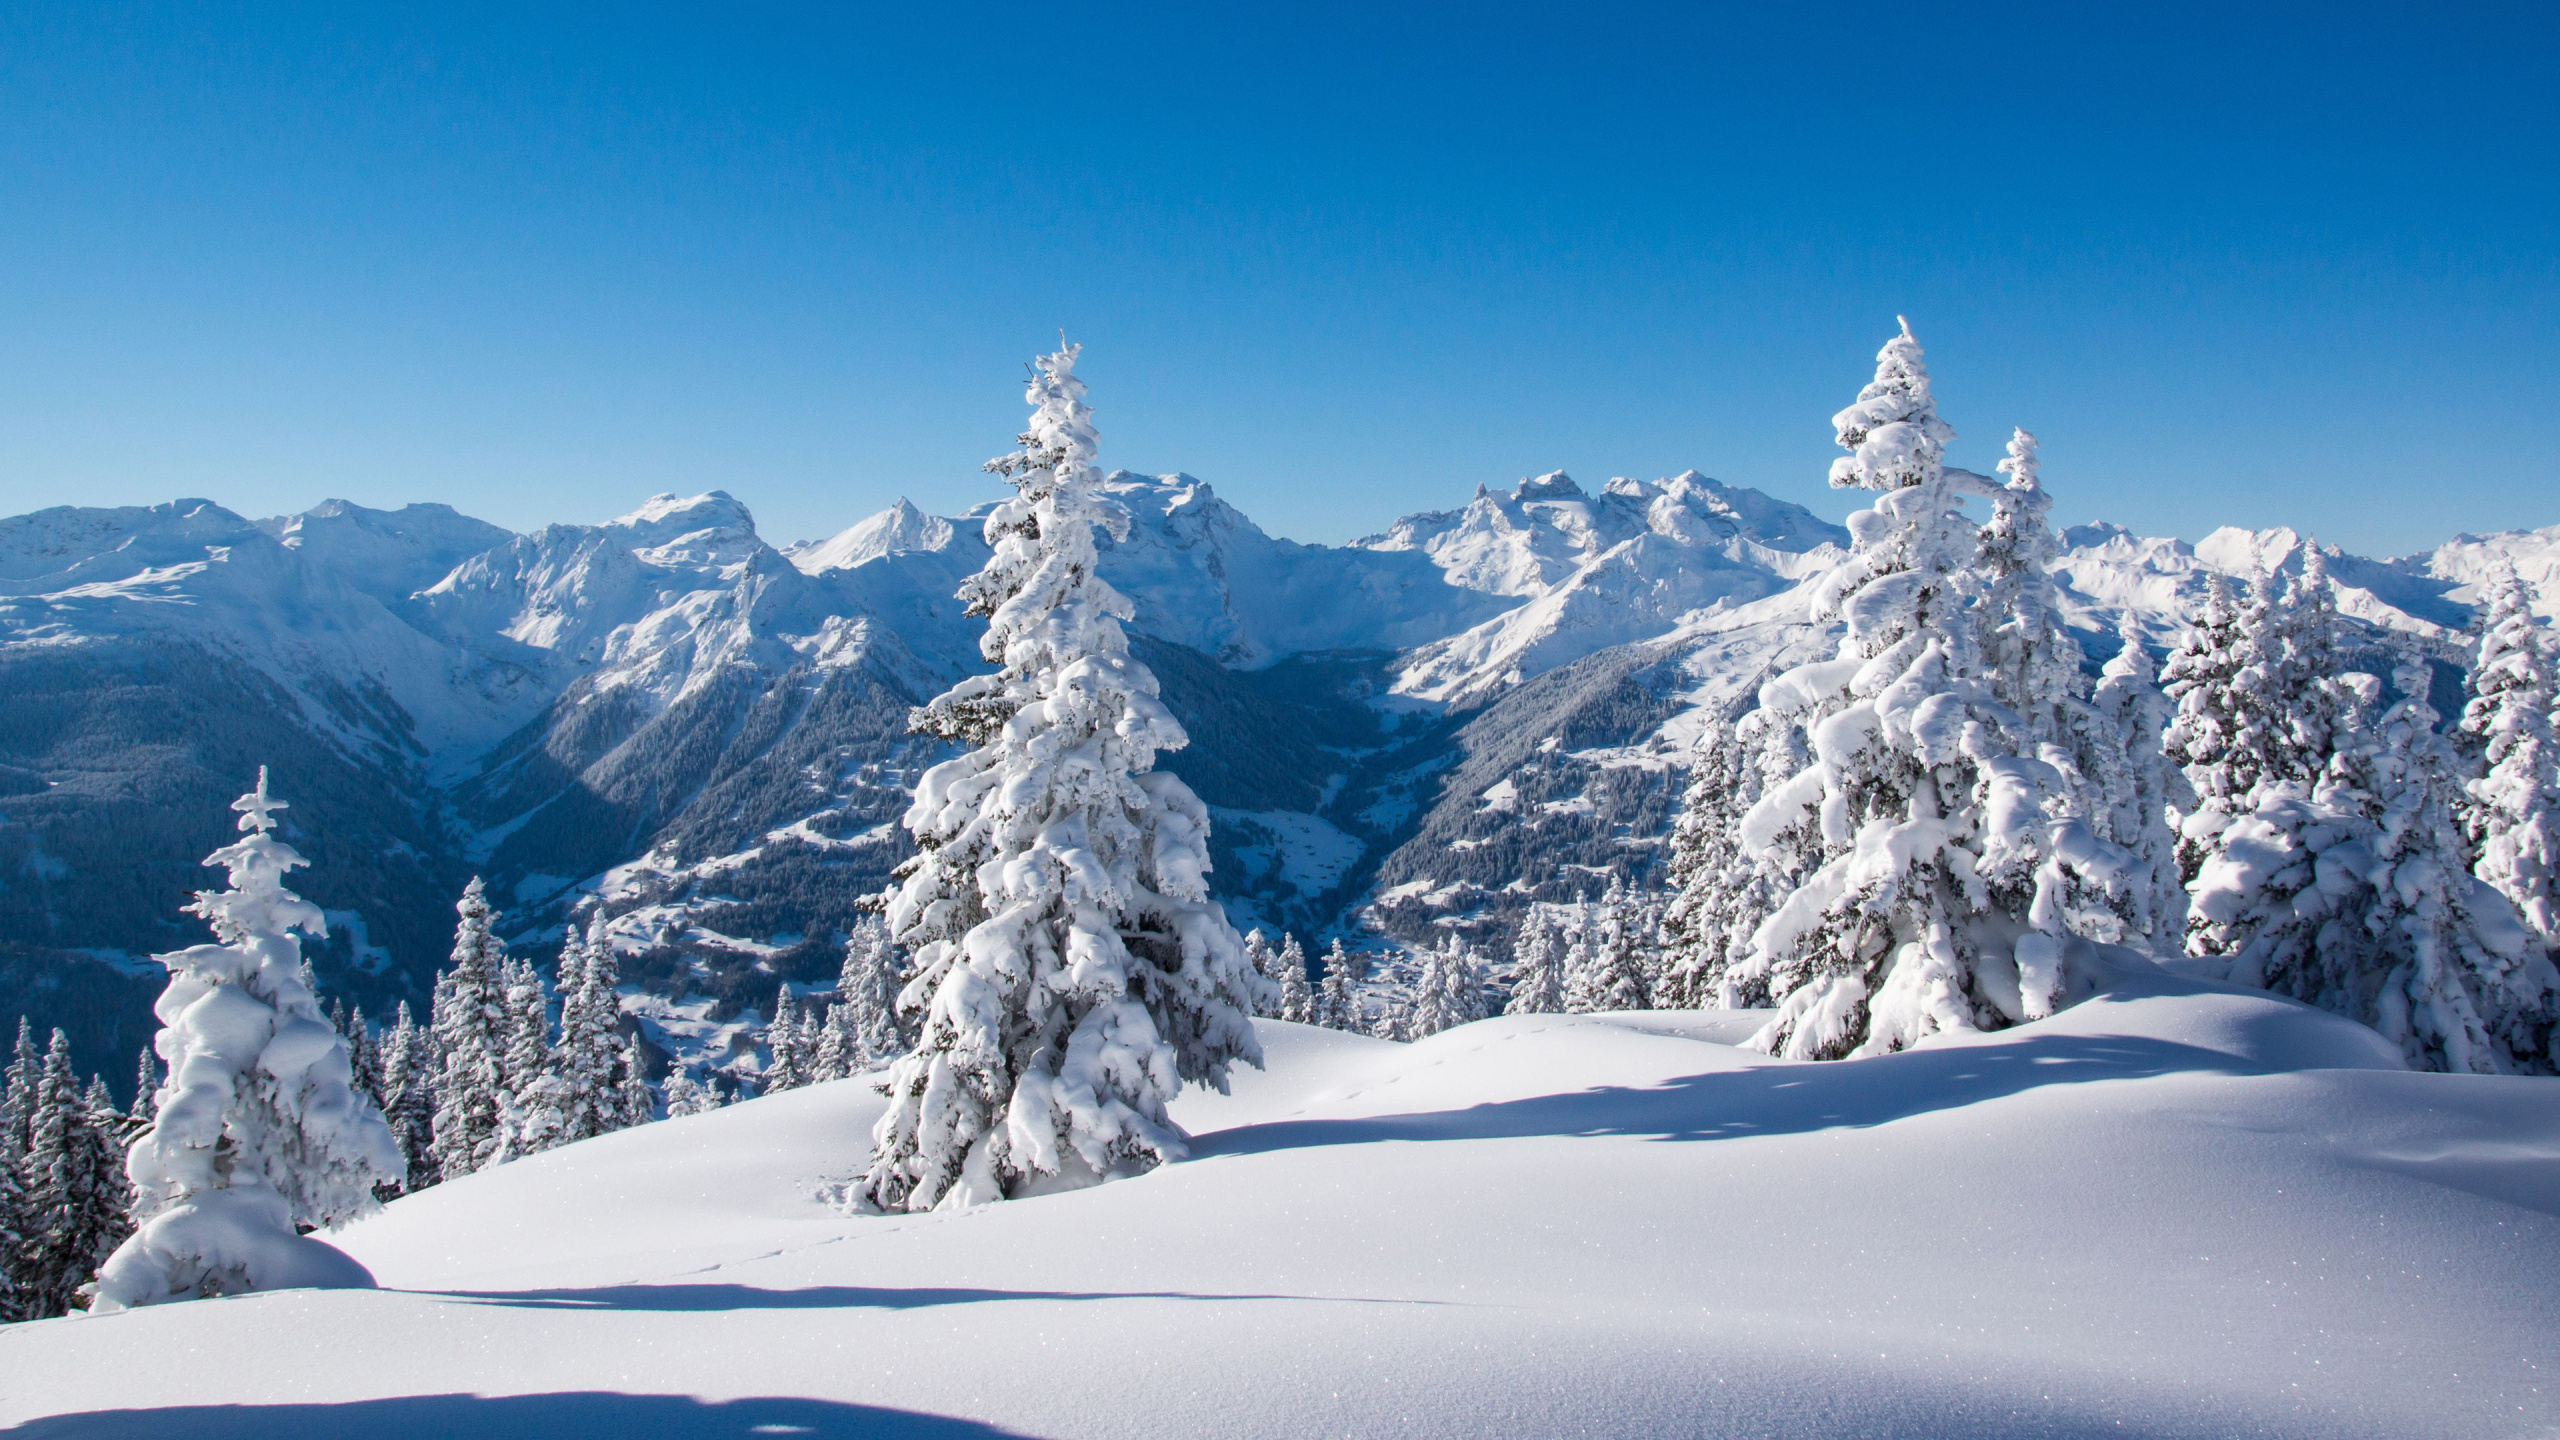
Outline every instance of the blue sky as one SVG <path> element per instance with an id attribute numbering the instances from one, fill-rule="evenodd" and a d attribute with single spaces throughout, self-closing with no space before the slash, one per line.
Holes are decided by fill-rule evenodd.
<path id="1" fill-rule="evenodd" d="M 2560 523 L 2548 435 L 2560 420 L 2560 102 L 2551 7 L 2306 8 L 1934 7 L 773 7 L 288 6 L 10 8 L 0 37 L 0 511 L 208 495 L 247 513 L 435 498 L 514 527 L 605 518 L 656 490 L 730 489 L 778 542 L 832 531 L 902 494 L 949 512 L 993 492 L 976 463 L 1006 448 L 1021 417 L 1020 362 L 1063 329 L 1084 343 L 1108 464 L 1199 474 L 1277 534 L 1334 542 L 1536 471 L 1657 476 L 1693 467 L 1837 514 L 1827 416 L 1854 396 L 1899 311 L 1927 345 L 1959 461 L 1987 470 L 2013 423 L 2040 433 L 2060 516 L 2195 537 L 2219 524 L 2294 524 L 2368 553 L 2426 548 L 2456 531 Z"/>

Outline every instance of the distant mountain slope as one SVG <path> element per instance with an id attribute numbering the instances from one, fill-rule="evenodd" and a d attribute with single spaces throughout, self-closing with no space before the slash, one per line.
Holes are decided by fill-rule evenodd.
<path id="1" fill-rule="evenodd" d="M 781 983 L 823 983 L 852 908 L 907 852 L 898 822 L 915 775 L 941 751 L 904 734 L 907 709 L 985 662 L 953 591 L 984 560 L 983 512 L 941 517 L 904 501 L 821 542 L 775 550 L 737 499 L 657 495 L 625 517 L 517 536 L 433 504 L 382 512 L 333 500 L 297 516 L 251 521 L 202 499 L 123 509 L 58 508 L 0 520 L 0 1024 L 21 1007 L 80 1033 L 83 1064 L 122 1074 L 144 1025 L 145 953 L 193 935 L 179 909 L 256 763 L 271 763 L 313 866 L 305 888 L 342 918 L 318 965 L 327 986 L 379 1010 L 420 988 L 443 957 L 452 895 L 468 873 L 488 874 L 519 939 L 540 948 L 572 902 L 601 897 L 634 980 L 665 996 L 665 1044 L 735 1045 Z M 1193 743 L 1165 758 L 1215 809 L 1216 885 L 1240 919 L 1311 932 L 1349 924 L 1416 939 L 1449 922 L 1495 935 L 1529 898 L 1561 899 L 1646 870 L 1657 855 L 1703 706 L 1733 704 L 1764 670 L 1828 646 L 1799 587 L 1837 560 L 1845 534 L 1802 508 L 1694 474 L 1584 488 L 1550 473 L 1336 548 L 1274 539 L 1192 476 L 1118 473 L 1105 482 L 1132 522 L 1101 563 L 1137 610 L 1131 627 Z M 2218 573 L 2300 569 L 2303 540 L 2294 530 L 2218 531 L 2192 546 L 2093 524 L 2065 535 L 2065 604 L 2093 659 L 2111 654 L 2119 615 L 2164 645 Z M 2331 557 L 2346 613 L 2436 649 L 2449 686 L 2479 583 L 2507 564 L 2560 601 L 2560 528 L 2457 539 L 2423 557 Z"/>

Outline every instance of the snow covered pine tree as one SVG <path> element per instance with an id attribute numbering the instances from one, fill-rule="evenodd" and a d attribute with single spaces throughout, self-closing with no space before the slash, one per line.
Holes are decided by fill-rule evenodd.
<path id="1" fill-rule="evenodd" d="M 500 1094 L 504 1087 L 506 1020 L 500 974 L 506 947 L 492 931 L 494 916 L 480 878 L 472 878 L 458 904 L 456 938 L 449 965 L 437 978 L 430 1017 L 430 1051 L 437 1065 L 431 1147 L 439 1177 L 452 1180 L 493 1162 L 503 1146 Z"/>
<path id="2" fill-rule="evenodd" d="M 1566 1006 L 1565 945 L 1543 906 L 1533 902 L 1517 924 L 1514 939 L 1514 967 L 1505 1015 L 1562 1013 Z"/>
<path id="3" fill-rule="evenodd" d="M 283 886 L 288 871 L 307 862 L 273 834 L 278 809 L 262 767 L 256 788 L 235 803 L 243 838 L 206 859 L 228 871 L 230 889 L 201 892 L 190 910 L 210 922 L 217 940 L 159 957 L 172 978 L 154 1009 L 164 1025 L 155 1044 L 169 1071 L 153 1126 L 133 1142 L 127 1159 L 139 1229 L 117 1249 L 100 1273 L 93 1310 L 107 1311 L 165 1301 L 283 1287 L 371 1285 L 370 1276 L 354 1261 L 295 1227 L 330 1227 L 375 1208 L 374 1183 L 399 1177 L 402 1156 L 382 1117 L 354 1091 L 344 1048 L 303 979 L 298 932 L 324 934 L 321 912 Z"/>
<path id="4" fill-rule="evenodd" d="M 1120 624 L 1132 607 L 1096 573 L 1096 528 L 1125 538 L 1129 516 L 1092 487 L 1096 440 L 1072 345 L 1037 360 L 1027 396 L 1036 409 L 1018 452 L 989 463 L 1018 490 L 985 521 L 992 557 L 960 591 L 970 613 L 989 620 L 981 652 L 1001 670 L 964 681 L 916 713 L 916 729 L 973 748 L 925 772 L 905 821 L 919 848 L 889 906 L 891 932 L 916 965 L 900 1003 L 925 1011 L 918 1045 L 894 1067 L 863 1196 L 882 1210 L 977 1204 L 1132 1173 L 1185 1153 L 1186 1141 L 1165 1108 L 1181 1083 L 1197 1081 L 1223 1089 L 1232 1062 L 1261 1062 L 1251 1020 L 1268 986 L 1206 888 L 1208 811 L 1179 778 L 1153 768 L 1156 754 L 1188 743 L 1146 668 L 1130 657 Z"/>
<path id="5" fill-rule="evenodd" d="M 2560 744 L 2554 737 L 2555 682 L 2551 640 L 2536 626 L 2523 585 L 2510 567 L 2492 580 L 2485 598 L 2481 641 L 2471 679 L 2474 696 L 2464 708 L 2460 733 L 2482 758 L 2485 773 L 2468 783 L 2464 820 L 2479 849 L 2474 873 L 2508 897 L 2545 953 L 2560 949 Z"/>
<path id="6" fill-rule="evenodd" d="M 2040 752 L 2035 723 L 2005 704 L 1983 662 L 1983 629 L 2004 619 L 1974 605 L 1993 576 L 2027 586 L 2044 578 L 1999 560 L 1997 542 L 1963 513 L 1968 500 L 2004 503 L 1993 481 L 1942 464 L 1953 431 L 1936 414 L 1921 350 L 1906 325 L 1879 353 L 1876 377 L 1833 422 L 1846 457 L 1834 463 L 1832 484 L 1881 492 L 1874 507 L 1851 515 L 1852 555 L 1815 589 L 1814 617 L 1846 622 L 1838 657 L 1793 668 L 1762 688 L 1761 706 L 1811 739 L 1812 763 L 1768 791 L 1742 819 L 1742 848 L 1759 858 L 1785 859 L 1795 835 L 1819 840 L 1726 983 L 1770 995 L 1779 1011 L 1752 1043 L 1777 1055 L 1814 1059 L 1894 1051 L 1939 1031 L 1993 1028 L 2047 1014 L 2064 1002 L 2071 913 L 2061 893 L 2110 894 L 2130 863 L 2081 819 L 2072 777 Z M 2013 494 L 2005 502 L 2014 524 L 2045 523 Z"/>

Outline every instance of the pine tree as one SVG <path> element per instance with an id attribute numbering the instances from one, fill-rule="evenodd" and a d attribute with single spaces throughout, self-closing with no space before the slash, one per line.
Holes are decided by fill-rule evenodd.
<path id="1" fill-rule="evenodd" d="M 1409 1040 L 1424 1039 L 1466 1022 L 1455 1012 L 1452 999 L 1456 987 L 1448 973 L 1452 954 L 1446 946 L 1426 949 L 1423 953 L 1420 971 L 1399 1017 L 1399 1038 Z"/>
<path id="2" fill-rule="evenodd" d="M 1785 896 L 1753 933 L 1750 951 L 1724 978 L 1733 993 L 1766 993 L 1779 1011 L 1752 1043 L 1790 1058 L 1821 1059 L 1902 1049 L 1934 1033 L 1992 1028 L 2049 1014 L 2065 997 L 2064 961 L 2074 936 L 2072 894 L 2104 894 L 2128 862 L 2088 828 L 2063 769 L 2041 754 L 2035 722 L 1998 700 L 1999 671 L 1986 665 L 1978 604 L 1993 582 L 2032 588 L 2031 565 L 1993 545 L 1962 507 L 1985 499 L 2023 534 L 2044 524 L 2037 499 L 1942 464 L 1952 430 L 1937 416 L 1921 351 L 1907 327 L 1880 351 L 1875 378 L 1833 422 L 1846 457 L 1834 463 L 1832 484 L 1881 492 L 1873 507 L 1851 516 L 1852 555 L 1814 590 L 1814 617 L 1846 623 L 1837 658 L 1796 667 L 1762 688 L 1762 707 L 1810 738 L 1811 763 L 1766 791 L 1740 824 L 1742 849 L 1780 871 Z M 2025 653 L 2023 637 L 2002 638 L 1991 658 Z M 2034 695 L 2040 682 L 2022 670 L 2021 693 Z"/>
<path id="3" fill-rule="evenodd" d="M 43 1063 L 34 1039 L 31 1022 L 23 1013 L 19 1018 L 13 1055 L 0 1088 L 0 1159 L 14 1163 L 27 1153 Z"/>
<path id="4" fill-rule="evenodd" d="M 303 982 L 298 932 L 325 934 L 322 912 L 283 886 L 288 873 L 307 862 L 273 834 L 277 810 L 262 767 L 256 788 L 234 804 L 243 838 L 206 860 L 227 870 L 230 889 L 200 892 L 191 912 L 209 921 L 216 941 L 158 957 L 172 977 L 154 1009 L 164 1025 L 154 1044 L 171 1072 L 152 1128 L 133 1142 L 127 1162 L 139 1228 L 102 1267 L 93 1309 L 103 1310 L 285 1285 L 366 1283 L 362 1269 L 325 1245 L 296 1236 L 296 1226 L 329 1227 L 373 1209 L 375 1181 L 397 1176 L 400 1156 L 381 1115 L 355 1092 L 344 1047 Z"/>
<path id="5" fill-rule="evenodd" d="M 486 899 L 482 882 L 475 876 L 458 902 L 456 939 L 447 968 L 438 976 L 430 1017 L 431 1051 L 438 1063 L 431 1141 L 437 1174 L 446 1180 L 470 1174 L 491 1161 L 501 1147 L 499 1094 L 505 1087 L 504 1062 L 508 1034 L 500 969 L 505 945 L 493 932 L 496 916 Z"/>
<path id="6" fill-rule="evenodd" d="M 1358 989 L 1364 970 L 1360 957 L 1346 949 L 1338 937 L 1331 943 L 1325 958 L 1325 971 L 1317 1001 L 1315 1023 L 1326 1028 L 1355 1033 L 1365 1030 Z"/>
<path id="7" fill-rule="evenodd" d="M 2169 759 L 2163 744 L 2173 711 L 2131 615 L 2121 623 L 2119 653 L 2106 664 L 2092 700 L 2097 713 L 2120 735 L 2125 761 L 2121 779 L 2108 796 L 2102 816 L 2107 837 L 2127 852 L 2133 864 L 2124 890 L 2129 904 L 2127 943 L 2139 943 L 2163 955 L 2182 951 L 2189 903 L 2179 867 L 2174 817 L 2195 803 L 2183 771 Z"/>
<path id="8" fill-rule="evenodd" d="M 761 1093 L 773 1093 L 803 1086 L 811 1082 L 817 1037 L 804 1027 L 802 1008 L 785 982 L 778 990 L 773 1018 L 767 1028 L 769 1063 L 764 1073 Z"/>
<path id="9" fill-rule="evenodd" d="M 574 925 L 569 927 L 558 968 L 561 996 L 560 1028 L 553 1069 L 558 1082 L 562 1143 L 578 1141 L 623 1127 L 622 1105 L 613 1092 L 621 1048 L 619 1033 L 618 961 L 599 915 L 581 940 Z"/>
<path id="10" fill-rule="evenodd" d="M 1294 1023 L 1311 1024 L 1316 1021 L 1316 999 L 1309 983 L 1305 954 L 1294 934 L 1284 934 L 1282 947 L 1275 959 L 1276 978 L 1280 993 L 1278 1018 Z"/>
<path id="11" fill-rule="evenodd" d="M 0 1324 L 34 1318 L 35 1300 L 25 1279 L 29 1234 L 29 1207 L 22 1178 L 25 1156 L 0 1150 Z"/>
<path id="12" fill-rule="evenodd" d="M 1247 963 L 1259 975 L 1272 982 L 1261 1003 L 1264 1007 L 1256 1011 L 1257 1018 L 1279 1018 L 1281 1003 L 1276 966 L 1276 954 L 1265 932 L 1257 927 L 1245 935 L 1245 952 Z"/>
<path id="13" fill-rule="evenodd" d="M 397 1193 L 412 1193 L 437 1183 L 436 1157 L 431 1141 L 436 1104 L 433 1092 L 438 1070 L 427 1033 L 416 1025 L 406 1000 L 397 1007 L 395 1023 L 385 1037 L 381 1048 L 386 1121 L 403 1156 L 403 1172 L 394 1185 Z"/>
<path id="14" fill-rule="evenodd" d="M 1652 1009 L 1641 938 L 1641 910 L 1620 882 L 1614 879 L 1602 901 L 1589 914 L 1581 950 L 1581 964 L 1568 974 L 1566 1008 L 1570 1014 Z"/>
<path id="15" fill-rule="evenodd" d="M 149 1126 L 157 1115 L 157 1093 L 161 1082 L 156 1058 L 147 1044 L 138 1053 L 134 1099 L 128 1116 L 138 1130 Z"/>
<path id="16" fill-rule="evenodd" d="M 2491 582 L 2485 602 L 2480 643 L 2459 733 L 2482 758 L 2484 773 L 2469 782 L 2462 818 L 2478 849 L 2474 874 L 2508 898 L 2545 952 L 2560 948 L 2560 742 L 2554 738 L 2555 679 L 2551 642 L 2536 625 L 2525 588 L 2511 568 Z"/>
<path id="17" fill-rule="evenodd" d="M 820 1079 L 837 1079 L 868 1073 L 896 1059 L 906 1047 L 897 1019 L 901 977 L 895 949 L 882 922 L 866 917 L 850 936 L 836 988 L 836 1001 L 829 1009 L 820 1035 L 815 1068 Z"/>
<path id="18" fill-rule="evenodd" d="M 646 1077 L 644 1058 L 636 1035 L 626 1038 L 615 1068 L 614 1089 L 620 1126 L 624 1128 L 650 1123 L 657 1117 L 657 1098 Z"/>
<path id="19" fill-rule="evenodd" d="M 1712 715 L 1695 743 L 1690 777 L 1673 830 L 1666 880 L 1674 894 L 1663 918 L 1665 956 L 1658 1004 L 1666 1008 L 1701 1008 L 1719 1004 L 1725 976 L 1748 947 L 1749 937 L 1776 899 L 1769 874 L 1742 850 L 1739 823 L 1761 793 L 1756 741 L 1764 724 L 1756 713 Z M 1555 1004 L 1512 1013 L 1544 1013 L 1562 1008 L 1560 990 Z M 1543 944 L 1554 944 L 1542 922 L 1538 936 Z M 1551 955 L 1561 984 L 1560 950 Z"/>
<path id="20" fill-rule="evenodd" d="M 1184 1082 L 1224 1087 L 1232 1063 L 1261 1061 L 1251 1019 L 1267 983 L 1246 964 L 1242 942 L 1206 890 L 1208 811 L 1178 776 L 1153 768 L 1157 754 L 1188 742 L 1119 628 L 1132 607 L 1097 574 L 1096 529 L 1126 538 L 1128 514 L 1093 488 L 1094 436 L 1072 345 L 1039 360 L 1027 396 L 1037 408 L 1019 452 L 989 464 L 1019 492 L 988 515 L 989 561 L 960 591 L 970 614 L 989 619 L 982 652 L 1000 671 L 963 681 L 914 716 L 917 730 L 972 748 L 923 775 L 906 822 L 919 847 L 890 906 L 890 931 L 916 964 L 901 1003 L 925 1014 L 917 1047 L 895 1066 L 863 1195 L 880 1209 L 917 1210 L 1005 1199 L 1037 1184 L 1086 1184 L 1184 1155 L 1186 1141 L 1165 1107 Z"/>
<path id="21" fill-rule="evenodd" d="M 1514 968 L 1510 995 L 1504 1013 L 1510 1015 L 1563 1013 L 1566 1005 L 1565 949 L 1543 906 L 1532 904 L 1518 923 L 1513 942 Z"/>
<path id="22" fill-rule="evenodd" d="M 126 1187 L 117 1150 L 85 1097 L 72 1069 L 67 1034 L 56 1028 L 40 1077 L 32 1118 L 31 1144 L 22 1169 L 23 1188 L 18 1298 L 30 1318 L 61 1315 L 73 1309 L 80 1290 L 129 1232 Z"/>
<path id="23" fill-rule="evenodd" d="M 383 1092 L 380 1049 L 361 1006 L 356 1006 L 339 1025 L 333 1013 L 333 1020 L 348 1048 L 351 1072 L 358 1090 L 379 1109 L 387 1109 L 387 1099 Z"/>
<path id="24" fill-rule="evenodd" d="M 726 1101 L 716 1084 L 696 1080 L 689 1071 L 679 1067 L 670 1069 L 665 1084 L 666 1113 L 669 1119 L 708 1113 L 724 1106 Z"/>

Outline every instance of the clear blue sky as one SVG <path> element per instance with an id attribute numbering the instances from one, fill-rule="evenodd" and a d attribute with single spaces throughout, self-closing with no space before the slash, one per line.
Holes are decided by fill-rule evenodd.
<path id="1" fill-rule="evenodd" d="M 2457 530 L 2560 523 L 2550 435 L 2560 426 L 2560 102 L 2553 7 L 1855 7 L 1245 7 L 295 6 L 13 6 L 0 23 L 0 511 L 203 495 L 260 515 L 339 495 L 379 506 L 436 498 L 516 528 L 618 514 L 654 490 L 731 489 L 779 542 L 829 532 L 902 494 L 948 512 L 993 492 L 975 464 L 1006 448 L 1021 417 L 1020 362 L 1064 329 L 1084 343 L 1108 463 L 1200 474 L 1277 534 L 1334 542 L 1535 471 L 1658 476 L 1692 466 L 1839 514 L 1826 417 L 1852 397 L 1900 311 L 1926 344 L 1961 462 L 1987 469 L 2013 422 L 2039 431 L 2060 515 L 2194 537 L 2221 523 L 2296 524 L 2368 553 L 2426 548 Z"/>

